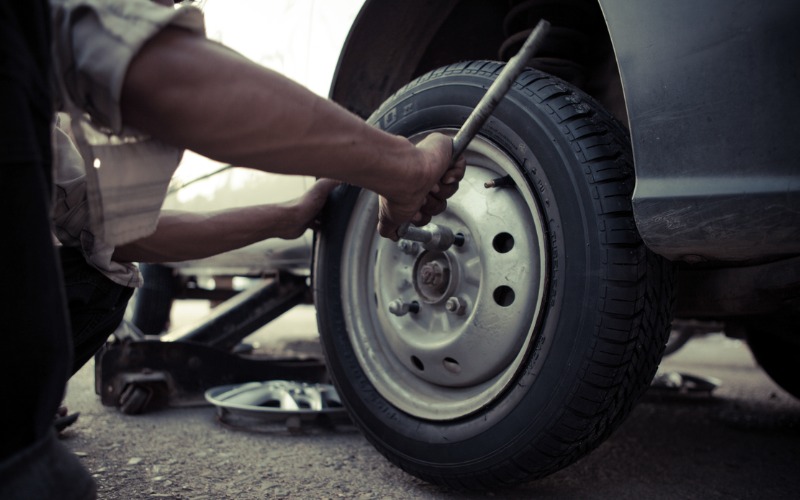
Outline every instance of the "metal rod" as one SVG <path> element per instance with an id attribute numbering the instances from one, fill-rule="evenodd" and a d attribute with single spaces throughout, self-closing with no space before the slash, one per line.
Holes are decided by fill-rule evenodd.
<path id="1" fill-rule="evenodd" d="M 454 161 L 464 152 L 469 144 L 505 96 L 514 82 L 520 75 L 529 61 L 540 46 L 550 27 L 550 23 L 542 18 L 531 32 L 519 52 L 510 59 L 466 120 L 453 139 L 453 153 L 452 157 Z"/>
<path id="2" fill-rule="evenodd" d="M 442 251 L 447 250 L 451 245 L 462 246 L 466 240 L 462 234 L 454 234 L 449 228 L 433 224 L 428 224 L 426 229 L 404 224 L 397 231 L 399 237 L 403 239 L 420 242 L 424 248 L 430 251 Z"/>
<path id="3" fill-rule="evenodd" d="M 399 236 L 404 239 L 415 241 L 426 244 L 432 240 L 433 235 L 430 231 L 409 225 L 403 225 L 397 231 Z"/>
<path id="4" fill-rule="evenodd" d="M 456 134 L 453 140 L 453 150 L 451 162 L 455 162 L 467 147 L 505 96 L 514 82 L 520 75 L 528 62 L 541 45 L 550 28 L 550 23 L 542 18 L 532 31 L 517 54 L 511 58 L 488 89 Z M 399 237 L 424 242 L 424 236 L 417 233 L 412 237 L 408 238 L 410 223 L 404 223 L 396 230 Z"/>

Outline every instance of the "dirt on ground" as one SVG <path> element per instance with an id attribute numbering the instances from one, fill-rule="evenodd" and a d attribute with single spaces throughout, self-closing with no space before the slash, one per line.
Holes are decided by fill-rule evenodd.
<path id="1" fill-rule="evenodd" d="M 280 498 L 300 499 L 341 498 L 370 499 L 542 498 L 553 499 L 723 499 L 797 498 L 800 487 L 800 402 L 777 387 L 754 363 L 744 343 L 716 335 L 695 340 L 663 363 L 662 370 L 720 378 L 723 384 L 711 394 L 692 394 L 652 389 L 618 431 L 605 443 L 577 464 L 544 479 L 508 490 L 485 493 L 455 491 L 425 483 L 395 467 L 375 450 L 352 425 L 329 426 L 307 425 L 295 433 L 282 422 L 267 422 L 244 428 L 221 423 L 213 406 L 170 410 L 136 416 L 123 415 L 117 409 L 103 406 L 94 392 L 93 366 L 87 366 L 71 380 L 66 401 L 71 411 L 81 412 L 78 422 L 64 433 L 63 442 L 78 455 L 97 480 L 100 499 L 247 499 Z M 315 349 L 313 320 L 304 335 L 270 344 L 274 348 Z"/>

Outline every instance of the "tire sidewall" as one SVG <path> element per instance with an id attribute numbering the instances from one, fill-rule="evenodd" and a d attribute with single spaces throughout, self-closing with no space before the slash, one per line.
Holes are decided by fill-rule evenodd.
<path id="1" fill-rule="evenodd" d="M 586 350 L 593 343 L 597 306 L 587 300 L 601 296 L 602 262 L 598 255 L 599 228 L 593 216 L 597 208 L 580 162 L 567 136 L 550 115 L 556 112 L 545 105 L 536 104 L 516 85 L 480 132 L 481 136 L 499 147 L 523 168 L 545 221 L 548 273 L 542 318 L 527 357 L 514 381 L 494 402 L 479 411 L 455 421 L 436 422 L 417 419 L 393 407 L 379 394 L 360 367 L 348 335 L 324 335 L 323 343 L 334 380 L 355 421 L 378 447 L 387 447 L 411 460 L 430 467 L 458 462 L 479 469 L 488 449 L 492 455 L 513 454 L 516 442 L 534 443 L 559 417 L 578 382 Z M 458 128 L 483 94 L 490 79 L 464 75 L 432 79 L 393 97 L 369 119 L 372 123 L 394 134 L 409 136 L 434 129 Z M 351 186 L 339 193 L 340 199 L 318 242 L 316 283 L 327 305 L 319 308 L 320 324 L 332 325 L 334 330 L 344 331 L 340 269 L 341 250 L 349 216 L 359 191 Z"/>

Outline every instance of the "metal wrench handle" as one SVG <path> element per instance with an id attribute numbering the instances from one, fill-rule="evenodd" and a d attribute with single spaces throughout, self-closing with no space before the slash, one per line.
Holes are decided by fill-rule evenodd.
<path id="1" fill-rule="evenodd" d="M 452 161 L 456 160 L 466 149 L 469 144 L 502 100 L 514 82 L 520 75 L 528 62 L 540 46 L 550 27 L 550 23 L 542 18 L 531 32 L 519 52 L 510 59 L 456 134 L 453 140 L 453 150 Z"/>
<path id="2" fill-rule="evenodd" d="M 542 18 L 531 32 L 518 53 L 510 59 L 458 131 L 453 140 L 453 150 L 450 162 L 455 162 L 460 155 L 464 152 L 469 144 L 505 96 L 514 82 L 520 75 L 524 69 L 526 64 L 538 49 L 549 30 L 551 24 Z M 410 223 L 404 223 L 398 228 L 397 233 L 399 237 L 425 243 L 419 233 L 409 234 Z"/>

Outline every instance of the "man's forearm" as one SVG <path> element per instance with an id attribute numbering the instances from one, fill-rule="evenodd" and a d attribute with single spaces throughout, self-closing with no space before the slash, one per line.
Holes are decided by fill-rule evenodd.
<path id="1" fill-rule="evenodd" d="M 339 184 L 329 179 L 320 179 L 300 197 L 292 201 L 279 204 L 267 204 L 227 209 L 209 213 L 194 213 L 179 211 L 162 211 L 156 230 L 153 234 L 115 249 L 113 260 L 132 262 L 173 262 L 203 258 L 243 247 L 268 238 L 294 239 L 302 235 L 307 228 L 315 226 L 315 221 L 323 208 L 329 193 Z"/>
<path id="2" fill-rule="evenodd" d="M 297 218 L 294 210 L 288 205 L 261 205 L 250 207 L 232 209 L 202 214 L 178 211 L 163 211 L 159 219 L 156 232 L 142 239 L 116 248 L 113 257 L 114 261 L 155 263 L 164 262 L 176 262 L 208 257 L 249 245 L 268 238 L 281 237 L 296 230 Z"/>
<path id="3" fill-rule="evenodd" d="M 453 194 L 464 172 L 465 160 L 451 161 L 452 141 L 442 134 L 431 134 L 415 146 L 409 140 L 381 131 L 334 103 L 214 42 L 178 28 L 166 28 L 148 42 L 132 60 L 123 85 L 121 101 L 123 122 L 178 146 L 188 148 L 217 160 L 267 171 L 332 178 L 372 190 L 381 196 L 378 228 L 381 235 L 397 239 L 396 228 L 408 221 L 424 223 L 444 208 L 444 200 Z"/>
<path id="4" fill-rule="evenodd" d="M 359 118 L 332 102 L 322 98 L 275 72 L 257 65 L 224 47 L 178 28 L 168 28 L 151 40 L 134 59 L 127 74 L 122 97 L 123 121 L 170 142 L 221 161 L 276 172 L 338 178 L 370 189 L 380 190 L 381 183 L 385 182 L 385 167 L 395 165 L 399 169 L 408 164 L 416 152 L 406 139 L 390 135 L 367 125 Z"/>

